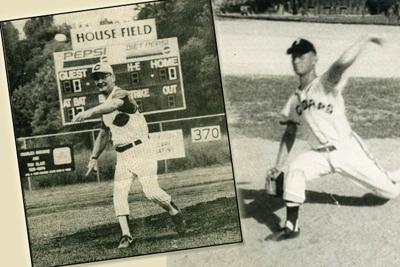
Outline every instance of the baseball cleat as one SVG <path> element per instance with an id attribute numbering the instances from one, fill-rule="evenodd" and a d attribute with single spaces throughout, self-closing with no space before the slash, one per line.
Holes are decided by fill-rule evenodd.
<path id="1" fill-rule="evenodd" d="M 289 229 L 291 228 L 285 227 L 283 228 L 281 228 L 279 232 L 273 233 L 265 238 L 265 241 L 277 241 L 277 242 L 290 239 L 296 238 L 298 237 L 300 233 L 300 229 L 299 229 L 296 231 Z"/>
<path id="2" fill-rule="evenodd" d="M 180 235 L 184 235 L 186 231 L 186 223 L 182 213 L 180 209 L 178 209 L 179 212 L 175 215 L 171 215 L 172 223 L 173 221 L 175 231 Z"/>
<path id="3" fill-rule="evenodd" d="M 119 244 L 118 249 L 128 248 L 133 241 L 133 238 L 129 235 L 123 235 L 120 240 Z"/>

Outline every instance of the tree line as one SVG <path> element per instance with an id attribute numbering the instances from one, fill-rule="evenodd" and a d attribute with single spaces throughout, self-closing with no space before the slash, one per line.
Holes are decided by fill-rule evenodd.
<path id="1" fill-rule="evenodd" d="M 291 12 L 296 15 L 299 14 L 301 9 L 306 9 L 310 7 L 320 6 L 324 7 L 341 6 L 358 6 L 363 9 L 365 8 L 369 14 L 373 15 L 382 14 L 389 15 L 390 12 L 398 15 L 400 1 L 396 0 L 244 0 L 240 1 L 234 0 L 214 0 L 215 2 L 219 2 L 220 8 L 222 12 L 241 12 L 240 7 L 244 5 L 251 7 L 251 10 L 256 13 L 262 13 L 274 7 L 281 6 L 288 12 Z"/>

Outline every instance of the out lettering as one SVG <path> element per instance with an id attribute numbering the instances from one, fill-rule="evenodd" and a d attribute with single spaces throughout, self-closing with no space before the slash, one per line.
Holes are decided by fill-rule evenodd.
<path id="1" fill-rule="evenodd" d="M 172 94 L 176 94 L 177 90 L 177 85 L 166 85 L 168 86 L 163 86 L 163 94 L 166 95 Z"/>

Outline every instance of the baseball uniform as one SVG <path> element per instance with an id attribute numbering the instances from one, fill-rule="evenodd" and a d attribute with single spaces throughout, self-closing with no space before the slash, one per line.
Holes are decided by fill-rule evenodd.
<path id="1" fill-rule="evenodd" d="M 167 206 L 171 201 L 171 197 L 165 191 L 161 189 L 158 183 L 157 170 L 156 148 L 149 138 L 148 128 L 147 123 L 143 115 L 137 110 L 137 106 L 132 101 L 128 92 L 115 86 L 105 101 L 109 101 L 114 98 L 119 98 L 124 101 L 123 105 L 116 110 L 110 113 L 102 115 L 104 126 L 110 130 L 113 144 L 117 152 L 117 161 L 114 180 L 114 203 L 116 216 L 129 215 L 128 195 L 133 178 L 137 177 L 147 198 L 155 202 L 161 206 Z"/>
<path id="2" fill-rule="evenodd" d="M 395 198 L 400 192 L 400 184 L 394 182 L 394 177 L 380 166 L 367 150 L 361 139 L 351 128 L 345 114 L 345 108 L 342 93 L 345 82 L 340 83 L 329 93 L 324 87 L 323 75 L 314 79 L 307 87 L 302 90 L 297 89 L 289 98 L 281 113 L 285 121 L 293 121 L 306 130 L 311 149 L 301 154 L 290 164 L 287 176 L 284 181 L 284 193 L 283 198 L 287 201 L 299 203 L 303 203 L 305 199 L 305 184 L 307 180 L 311 180 L 335 172 L 349 178 L 356 183 L 370 190 L 376 195 L 386 198 Z"/>

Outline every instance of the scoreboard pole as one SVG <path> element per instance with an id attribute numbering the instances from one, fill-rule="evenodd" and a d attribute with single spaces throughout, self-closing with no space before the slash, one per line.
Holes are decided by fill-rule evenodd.
<path id="1" fill-rule="evenodd" d="M 30 194 L 32 191 L 32 189 L 31 178 L 32 177 L 28 176 L 28 187 Z"/>
<path id="2" fill-rule="evenodd" d="M 32 191 L 32 183 L 31 178 L 30 176 L 26 177 L 28 178 L 28 187 L 30 194 Z M 23 139 L 23 149 L 27 149 L 27 144 L 26 139 Z"/>

